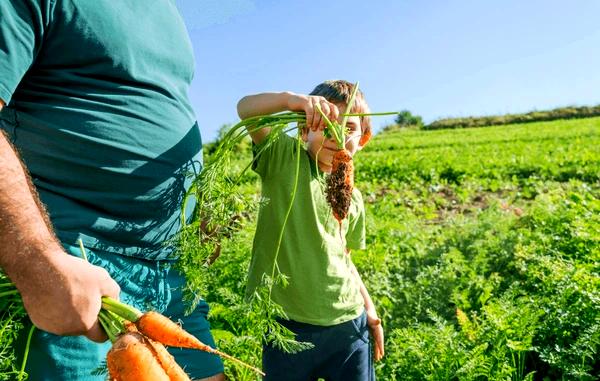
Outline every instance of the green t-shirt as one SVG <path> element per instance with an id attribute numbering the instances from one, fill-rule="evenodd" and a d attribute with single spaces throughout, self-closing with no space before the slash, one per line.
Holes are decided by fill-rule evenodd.
<path id="1" fill-rule="evenodd" d="M 8 104 L 0 114 L 0 128 L 6 131 L 20 152 L 60 239 L 72 245 L 80 236 L 86 245 L 108 251 L 154 259 L 165 257 L 170 252 L 161 245 L 179 229 L 179 209 L 189 179 L 186 175 L 201 168 L 201 137 L 187 94 L 194 67 L 193 51 L 183 22 L 172 0 L 83 1 L 65 0 L 0 0 L 0 98 Z"/>
<path id="2" fill-rule="evenodd" d="M 325 177 L 305 150 L 301 148 L 298 186 L 292 209 L 286 225 L 278 258 L 280 272 L 289 277 L 287 287 L 275 286 L 271 296 L 274 301 L 281 305 L 290 319 L 315 325 L 328 326 L 341 323 L 356 318 L 364 310 L 364 302 L 360 293 L 360 284 L 351 271 L 351 260 L 344 248 L 361 249 L 365 248 L 365 219 L 364 206 L 360 192 L 355 187 L 348 218 L 343 221 L 341 236 L 339 226 L 325 197 Z M 258 156 L 253 168 L 261 177 L 263 202 L 260 208 L 254 241 L 247 290 L 249 296 L 260 283 L 264 274 L 271 275 L 279 237 L 291 200 L 296 175 L 297 140 L 282 134 L 272 145 Z"/>

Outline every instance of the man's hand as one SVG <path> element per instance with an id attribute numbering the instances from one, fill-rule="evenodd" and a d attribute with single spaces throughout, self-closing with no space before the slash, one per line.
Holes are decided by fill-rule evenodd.
<path id="1" fill-rule="evenodd" d="M 21 274 L 15 274 L 15 283 L 21 294 L 26 311 L 35 326 L 46 331 L 59 335 L 83 335 L 96 342 L 106 341 L 107 337 L 99 323 L 98 316 L 101 306 L 101 296 L 107 296 L 119 299 L 120 288 L 103 268 L 92 265 L 81 259 L 67 254 L 57 244 L 42 255 L 36 256 L 40 261 L 23 263 Z"/>
<path id="2" fill-rule="evenodd" d="M 374 310 L 367 310 L 367 323 L 369 330 L 374 342 L 374 361 L 380 361 L 384 356 L 384 334 L 382 325 L 380 320 Z"/>

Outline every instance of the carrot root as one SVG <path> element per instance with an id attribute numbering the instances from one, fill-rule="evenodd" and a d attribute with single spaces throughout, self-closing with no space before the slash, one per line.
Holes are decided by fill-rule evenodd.
<path id="1" fill-rule="evenodd" d="M 128 332 L 120 336 L 114 343 L 107 355 L 107 364 L 111 381 L 139 381 L 143 380 L 162 381 L 170 381 L 169 377 L 157 359 L 153 350 L 149 347 L 146 339 L 140 334 L 136 332 Z"/>
<path id="2" fill-rule="evenodd" d="M 210 352 L 214 349 L 203 343 L 194 336 L 187 332 L 180 326 L 165 316 L 157 312 L 151 311 L 142 315 L 135 323 L 139 331 L 144 335 L 153 340 L 168 346 L 183 348 L 197 349 Z"/>
<path id="3" fill-rule="evenodd" d="M 148 339 L 149 344 L 155 352 L 156 357 L 167 374 L 170 380 L 171 381 L 190 381 L 189 377 L 164 346 L 164 345 L 155 341 Z"/>
<path id="4" fill-rule="evenodd" d="M 202 342 L 194 336 L 187 332 L 180 326 L 172 321 L 168 318 L 160 313 L 151 311 L 142 315 L 135 323 L 139 332 L 151 339 L 165 345 L 174 347 L 196 349 L 217 355 L 242 365 L 264 376 L 264 373 L 257 368 L 245 363 L 238 359 L 217 350 Z"/>
<path id="5" fill-rule="evenodd" d="M 327 200 L 331 206 L 334 216 L 339 223 L 347 217 L 351 202 L 354 183 L 354 168 L 351 156 L 347 150 L 343 149 L 336 152 L 333 158 L 332 167 L 332 171 L 327 181 L 326 194 Z"/>

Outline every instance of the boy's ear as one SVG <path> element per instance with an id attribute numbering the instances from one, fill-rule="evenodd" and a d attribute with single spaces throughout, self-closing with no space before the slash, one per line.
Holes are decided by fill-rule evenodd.
<path id="1" fill-rule="evenodd" d="M 371 137 L 371 132 L 370 130 L 366 130 L 361 136 L 359 142 L 359 147 L 361 148 L 365 146 L 370 139 Z"/>

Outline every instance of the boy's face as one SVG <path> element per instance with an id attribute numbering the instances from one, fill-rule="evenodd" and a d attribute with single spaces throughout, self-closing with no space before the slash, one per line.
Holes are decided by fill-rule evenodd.
<path id="1" fill-rule="evenodd" d="M 308 152 L 315 161 L 317 161 L 322 171 L 327 172 L 331 171 L 332 160 L 335 153 L 338 149 L 334 138 L 326 138 L 322 130 L 314 131 L 310 130 L 303 133 L 303 138 L 307 145 Z M 346 141 L 345 148 L 352 156 L 362 148 L 359 143 L 362 132 L 360 117 L 356 116 L 352 116 L 347 119 L 345 139 Z M 342 122 L 343 117 L 340 115 L 338 123 Z M 346 107 L 337 106 L 342 110 Z"/>

